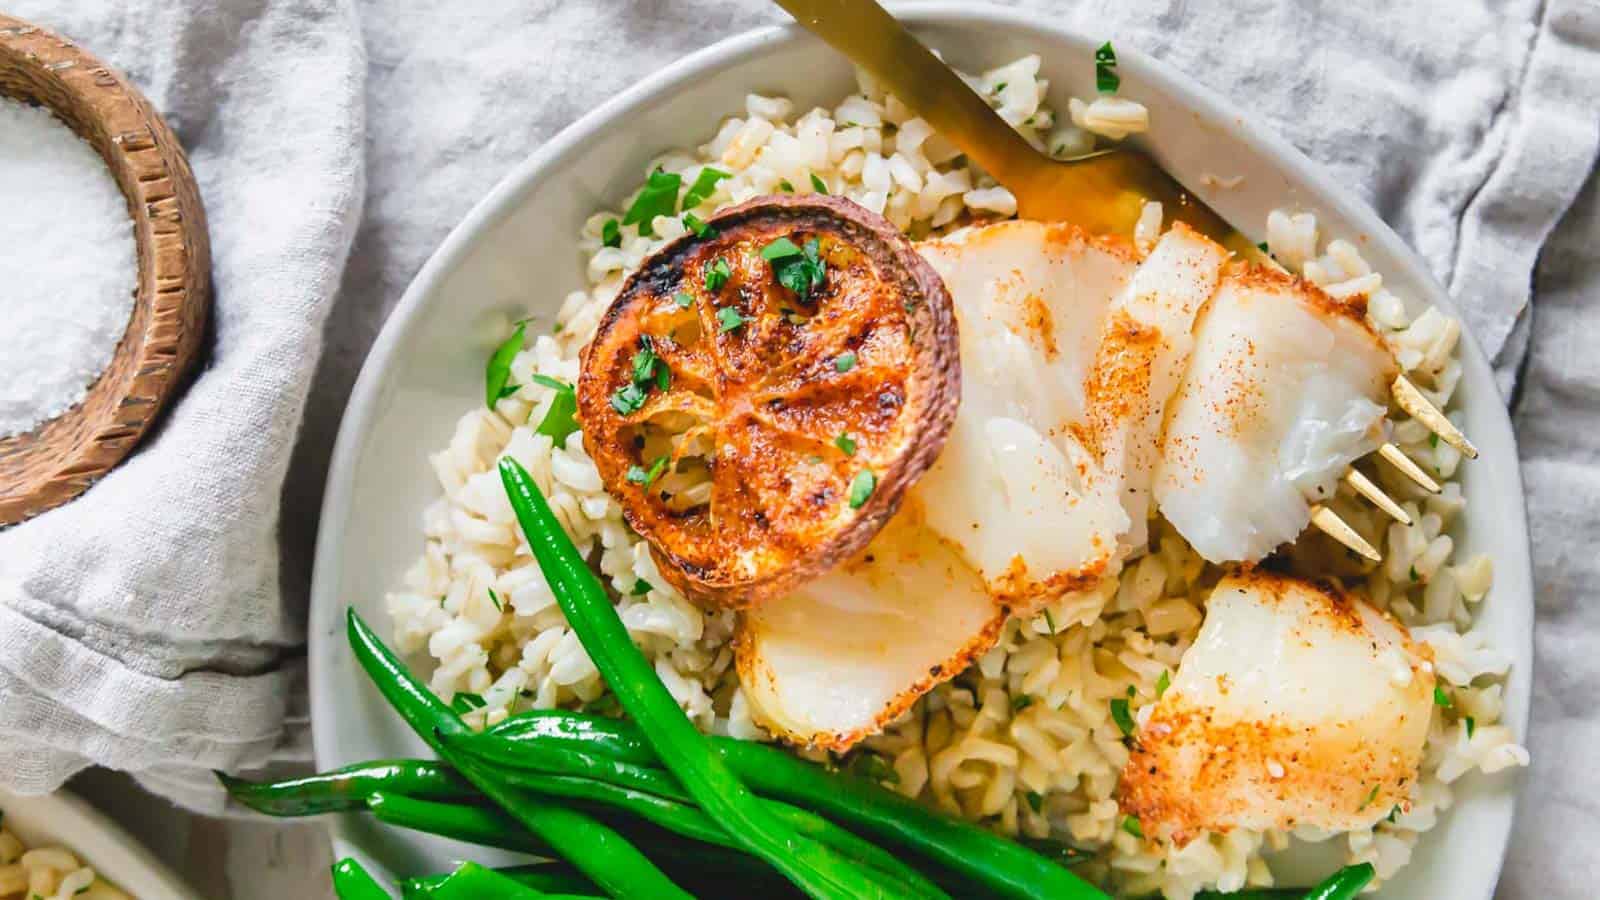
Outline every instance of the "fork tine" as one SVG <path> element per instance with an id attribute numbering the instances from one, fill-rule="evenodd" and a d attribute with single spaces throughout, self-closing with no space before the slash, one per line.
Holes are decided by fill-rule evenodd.
<path id="1" fill-rule="evenodd" d="M 1412 524 L 1412 518 L 1399 504 L 1382 491 L 1380 487 L 1357 469 L 1352 468 L 1347 473 L 1344 479 L 1353 489 L 1400 523 L 1408 526 Z"/>
<path id="2" fill-rule="evenodd" d="M 1409 457 L 1395 445 L 1391 443 L 1385 443 L 1379 449 L 1379 455 L 1390 463 L 1404 475 L 1428 492 L 1435 494 L 1440 493 L 1441 489 L 1440 485 Z"/>
<path id="3" fill-rule="evenodd" d="M 1319 504 L 1312 507 L 1311 524 L 1351 550 L 1374 562 L 1382 562 L 1382 556 L 1377 550 L 1347 523 L 1331 510 Z"/>
<path id="4" fill-rule="evenodd" d="M 1431 431 L 1469 458 L 1477 459 L 1478 452 L 1474 445 L 1404 375 L 1396 376 L 1391 389 L 1396 403 L 1407 413 L 1422 423 Z"/>

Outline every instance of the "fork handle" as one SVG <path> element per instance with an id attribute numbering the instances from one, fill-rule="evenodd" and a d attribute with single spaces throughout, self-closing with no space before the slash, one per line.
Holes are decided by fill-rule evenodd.
<path id="1" fill-rule="evenodd" d="M 1037 151 L 992 109 L 986 101 L 874 0 L 774 0 L 803 26 L 869 72 L 910 109 L 1002 183 L 1024 176 L 1040 160 Z"/>

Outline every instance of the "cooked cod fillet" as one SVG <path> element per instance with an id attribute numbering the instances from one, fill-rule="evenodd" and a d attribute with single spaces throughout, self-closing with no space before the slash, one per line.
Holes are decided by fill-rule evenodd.
<path id="1" fill-rule="evenodd" d="M 1192 319 L 1215 287 L 1227 252 L 1181 225 L 1169 232 L 1141 266 L 1123 244 L 1090 237 L 1072 226 L 1011 220 L 922 243 L 920 250 L 944 280 L 956 305 L 963 367 L 963 397 L 954 428 L 939 460 L 912 490 L 924 500 L 929 526 L 960 547 L 998 601 L 1024 616 L 1067 591 L 1086 588 L 1115 571 L 1128 548 L 1142 544 L 1161 416 L 1187 360 Z"/>
<path id="2" fill-rule="evenodd" d="M 1138 818 L 1146 835 L 1186 843 L 1203 830 L 1316 828 L 1334 831 L 1366 828 L 1389 814 L 1416 780 L 1433 708 L 1434 676 L 1429 654 L 1402 627 L 1356 596 L 1331 585 L 1257 571 L 1224 578 L 1208 600 L 1204 625 L 1167 689 L 1137 733 L 1117 793 L 1123 811 Z"/>
<path id="3" fill-rule="evenodd" d="M 1179 225 L 1137 266 L 1119 245 L 1092 239 L 1069 226 L 1008 222 L 962 232 L 921 247 L 955 298 L 962 344 L 963 398 L 950 439 L 936 464 L 907 494 L 906 506 L 861 555 L 784 598 L 759 604 L 741 618 L 738 670 L 757 719 L 787 740 L 841 750 L 895 718 L 931 687 L 952 677 L 993 644 L 1008 612 L 1030 616 L 1038 605 L 1115 573 L 1129 547 L 1142 543 L 1163 410 L 1184 369 L 1193 317 L 1214 289 L 1227 256 L 1221 247 Z"/>
<path id="4" fill-rule="evenodd" d="M 1376 333 L 1365 323 L 1361 306 L 1333 299 L 1308 282 L 1265 269 L 1251 268 L 1229 273 L 1201 317 L 1185 380 L 1171 403 L 1154 493 L 1162 513 L 1203 557 L 1213 562 L 1256 561 L 1300 535 L 1310 521 L 1312 504 L 1331 496 L 1338 480 L 1353 461 L 1377 448 L 1382 442 L 1388 387 L 1396 372 L 1395 362 Z"/>
<path id="5" fill-rule="evenodd" d="M 739 676 L 757 720 L 787 740 L 840 750 L 881 729 L 935 685 L 954 676 L 994 644 L 1005 616 L 991 601 L 979 577 L 946 542 L 925 528 L 917 503 L 909 501 L 861 554 L 785 597 L 760 604 L 742 615 L 737 646 Z"/>

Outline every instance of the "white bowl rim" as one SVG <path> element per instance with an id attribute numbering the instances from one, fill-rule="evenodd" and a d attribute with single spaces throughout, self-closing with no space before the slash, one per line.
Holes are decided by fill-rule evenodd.
<path id="1" fill-rule="evenodd" d="M 23 820 L 23 831 L 44 831 L 53 845 L 63 846 L 114 884 L 142 900 L 196 900 L 196 893 L 141 843 L 103 813 L 78 796 L 64 790 L 49 795 L 23 796 L 0 790 L 0 809 L 5 809 L 8 828 Z"/>
<path id="2" fill-rule="evenodd" d="M 418 271 L 377 335 L 353 386 L 333 448 L 315 548 L 309 622 L 308 661 L 314 756 L 319 767 L 328 766 L 330 699 L 323 696 L 323 653 L 343 651 L 342 643 L 323 647 L 318 610 L 338 600 L 335 569 L 343 537 L 330 523 L 346 521 L 354 479 L 348 477 L 360 450 L 360 437 L 370 429 L 382 383 L 403 340 L 446 275 L 466 258 L 482 231 L 511 214 L 538 173 L 593 138 L 625 113 L 702 76 L 778 44 L 807 37 L 800 25 L 788 22 L 741 32 L 682 57 L 590 110 L 529 154 L 472 207 Z M 1177 69 L 1133 46 L 1117 48 L 1121 64 L 1140 67 L 1187 107 L 1211 118 L 1232 120 L 1236 140 L 1253 145 L 1289 169 L 1298 183 L 1309 185 L 1339 215 L 1356 224 L 1406 270 L 1406 277 L 1431 289 L 1429 300 L 1459 318 L 1459 309 L 1415 252 L 1372 209 L 1341 187 L 1292 144 L 1214 92 Z M 1526 661 L 1528 671 L 1505 681 L 1505 723 L 1526 741 L 1533 666 L 1532 611 L 1533 590 L 1525 502 L 1519 470 L 1510 474 L 1517 487 L 1505 520 L 1511 537 L 1496 551 L 1496 587 L 1512 582 L 1516 590 L 1502 592 L 1526 598 L 1528 626 L 1520 636 L 1517 659 Z M 1046 32 L 1072 40 L 1084 40 L 1083 33 L 1032 12 L 961 0 L 927 0 L 892 4 L 894 15 L 909 26 L 1004 25 Z M 1464 367 L 1478 384 L 1494 385 L 1493 371 L 1474 334 L 1463 328 L 1460 354 Z M 1474 433 L 1481 446 L 1500 446 L 1514 464 L 1518 457 L 1508 413 L 1495 418 L 1495 434 Z M 335 817 L 330 826 L 336 855 L 365 855 L 349 837 L 345 819 Z M 1508 810 L 1495 843 L 1494 884 L 1498 882 L 1513 823 L 1514 810 Z"/>

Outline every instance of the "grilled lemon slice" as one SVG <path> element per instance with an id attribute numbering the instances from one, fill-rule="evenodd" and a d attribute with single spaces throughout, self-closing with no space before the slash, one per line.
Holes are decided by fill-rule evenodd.
<path id="1" fill-rule="evenodd" d="M 621 288 L 585 352 L 577 397 L 585 445 L 630 525 L 649 542 L 663 575 L 687 596 L 709 605 L 738 609 L 793 588 L 861 550 L 896 510 L 903 492 L 934 460 L 951 428 L 961 391 L 958 340 L 951 300 L 941 280 L 887 220 L 843 198 L 808 195 L 763 197 L 726 210 L 649 257 Z"/>

